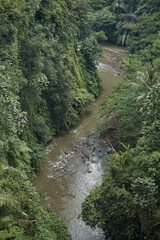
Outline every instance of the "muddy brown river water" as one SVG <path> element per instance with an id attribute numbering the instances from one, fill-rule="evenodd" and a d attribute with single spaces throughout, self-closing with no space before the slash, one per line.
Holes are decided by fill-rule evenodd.
<path id="1" fill-rule="evenodd" d="M 37 189 L 43 193 L 46 192 L 49 199 L 47 202 L 61 217 L 65 221 L 72 236 L 72 240 L 101 240 L 106 239 L 100 229 L 93 230 L 82 221 L 78 216 L 81 211 L 81 204 L 86 196 L 88 195 L 90 190 L 101 183 L 104 165 L 107 152 L 107 144 L 101 139 L 97 130 L 96 129 L 97 123 L 99 122 L 98 107 L 104 95 L 111 93 L 113 86 L 121 80 L 122 76 L 122 72 L 120 68 L 120 59 L 117 54 L 125 51 L 121 48 L 107 44 L 102 44 L 105 57 L 100 59 L 98 66 L 97 66 L 100 72 L 102 80 L 102 88 L 101 93 L 96 102 L 86 108 L 86 112 L 84 116 L 82 116 L 77 125 L 68 132 L 54 139 L 52 143 L 50 143 L 46 150 L 47 154 L 44 165 L 38 172 L 33 184 Z"/>

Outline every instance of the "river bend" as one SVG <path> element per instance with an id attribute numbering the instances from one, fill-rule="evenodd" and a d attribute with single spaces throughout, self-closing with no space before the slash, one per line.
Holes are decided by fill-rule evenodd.
<path id="1" fill-rule="evenodd" d="M 37 176 L 34 181 L 34 186 L 43 193 L 46 192 L 49 198 L 48 202 L 51 206 L 62 218 L 66 223 L 71 234 L 73 240 L 101 240 L 106 239 L 100 229 L 93 230 L 88 226 L 86 226 L 82 220 L 77 217 L 81 211 L 81 204 L 86 196 L 88 195 L 90 190 L 101 183 L 103 171 L 103 163 L 104 165 L 107 152 L 107 145 L 104 140 L 100 138 L 98 131 L 96 129 L 97 123 L 99 122 L 98 107 L 99 103 L 102 101 L 103 95 L 111 93 L 113 86 L 121 80 L 122 76 L 121 77 L 122 72 L 120 68 L 120 59 L 117 55 L 125 50 L 108 44 L 101 44 L 104 52 L 104 58 L 101 58 L 98 65 L 102 80 L 102 88 L 101 93 L 96 102 L 86 108 L 86 113 L 81 118 L 74 128 L 53 140 L 46 149 L 47 153 L 44 166 L 38 171 Z"/>

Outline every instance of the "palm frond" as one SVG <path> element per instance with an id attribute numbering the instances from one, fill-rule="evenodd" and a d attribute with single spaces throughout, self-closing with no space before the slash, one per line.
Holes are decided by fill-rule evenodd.
<path id="1" fill-rule="evenodd" d="M 127 86 L 132 89 L 136 91 L 143 91 L 144 89 L 144 87 L 143 86 L 139 84 L 134 82 L 130 82 L 130 84 L 129 82 Z"/>
<path id="2" fill-rule="evenodd" d="M 138 102 L 143 99 L 146 95 L 146 93 L 144 93 L 140 95 L 135 98 L 136 101 Z"/>

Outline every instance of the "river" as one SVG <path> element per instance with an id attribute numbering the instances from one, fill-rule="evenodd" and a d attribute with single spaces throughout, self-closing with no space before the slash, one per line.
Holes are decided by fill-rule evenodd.
<path id="1" fill-rule="evenodd" d="M 47 202 L 62 218 L 66 223 L 71 234 L 73 240 L 101 240 L 106 239 L 100 229 L 93 230 L 82 221 L 78 216 L 81 211 L 81 204 L 86 196 L 88 195 L 90 190 L 101 183 L 103 171 L 103 163 L 104 165 L 107 152 L 107 145 L 103 139 L 99 135 L 98 131 L 96 130 L 97 122 L 99 122 L 98 107 L 104 95 L 111 93 L 113 86 L 121 80 L 122 76 L 122 72 L 120 68 L 120 59 L 117 54 L 125 51 L 121 48 L 107 44 L 101 44 L 104 52 L 104 57 L 99 60 L 98 68 L 100 72 L 102 80 L 102 86 L 101 93 L 96 102 L 86 108 L 86 112 L 84 116 L 83 115 L 74 128 L 53 140 L 46 149 L 47 154 L 44 166 L 37 172 L 37 176 L 34 181 L 34 186 L 43 193 L 46 192 L 49 199 Z"/>

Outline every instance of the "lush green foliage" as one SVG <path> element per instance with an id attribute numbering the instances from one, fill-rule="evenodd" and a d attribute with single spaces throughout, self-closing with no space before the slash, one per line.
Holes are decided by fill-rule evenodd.
<path id="1" fill-rule="evenodd" d="M 0 183 L 0 188 L 1 192 L 0 199 L 0 239 L 6 240 L 7 239 L 36 239 L 53 239 L 57 240 L 64 239 L 68 240 L 70 237 L 66 227 L 62 221 L 55 213 L 49 212 L 45 212 L 40 205 L 40 199 L 38 195 L 35 191 L 25 173 L 17 169 L 10 167 L 3 168 L 1 164 L 1 171 L 0 178 L 3 179 Z"/>
<path id="2" fill-rule="evenodd" d="M 131 239 L 144 240 L 159 239 L 160 205 L 159 200 L 160 186 L 159 167 L 160 129 L 159 116 L 160 104 L 159 65 L 160 53 L 159 42 L 160 27 L 159 23 L 160 15 L 159 1 L 151 0 L 106 0 L 76 0 L 14 0 L 0 0 L 0 112 L 0 128 L 1 132 L 0 139 L 0 193 L 0 239 L 71 239 L 64 224 L 57 215 L 51 212 L 44 211 L 40 205 L 40 199 L 28 179 L 42 163 L 43 151 L 45 145 L 58 133 L 63 129 L 67 129 L 76 123 L 80 115 L 84 113 L 85 105 L 93 101 L 98 96 L 100 82 L 95 63 L 100 52 L 97 40 L 109 40 L 123 45 L 127 44 L 130 52 L 135 54 L 124 58 L 124 65 L 126 72 L 126 76 L 124 80 L 116 89 L 113 95 L 105 98 L 101 108 L 102 115 L 107 117 L 110 113 L 118 116 L 117 124 L 120 128 L 119 141 L 123 141 L 123 152 L 116 153 L 111 157 L 108 171 L 105 175 L 102 185 L 91 192 L 83 204 L 82 216 L 85 222 L 93 227 L 97 225 L 103 229 L 106 235 L 113 239 Z M 125 148 L 125 144 L 131 146 Z"/>
<path id="3" fill-rule="evenodd" d="M 99 29 L 104 30 L 108 37 L 110 41 L 120 44 L 125 45 L 129 37 L 130 44 L 130 48 L 133 52 L 135 49 L 139 50 L 140 46 L 143 47 L 151 46 L 153 39 L 154 39 L 153 34 L 158 33 L 159 29 L 159 1 L 151 0 L 129 0 L 131 1 L 123 0 L 105 0 L 107 1 L 101 0 L 100 1 L 94 0 L 89 0 L 89 3 L 92 9 L 95 16 L 96 21 L 94 26 L 96 31 Z"/>
<path id="4" fill-rule="evenodd" d="M 108 166 L 101 185 L 90 192 L 90 194 L 85 200 L 82 205 L 82 218 L 86 223 L 92 227 L 98 226 L 103 230 L 107 238 L 115 240 L 129 240 L 133 239 L 138 240 L 155 240 L 160 238 L 160 175 L 160 96 L 160 85 L 159 81 L 160 77 L 159 62 L 160 55 L 159 48 L 159 30 L 160 32 L 159 18 L 160 10 L 159 5 L 159 1 L 150 0 L 146 1 L 141 0 L 133 1 L 105 1 L 111 4 L 109 9 L 116 17 L 116 28 L 114 34 L 117 34 L 117 40 L 123 44 L 127 43 L 128 49 L 133 55 L 123 56 L 123 67 L 126 73 L 124 80 L 118 85 L 111 96 L 105 97 L 100 109 L 101 114 L 107 118 L 110 114 L 116 116 L 117 124 L 119 128 L 119 139 L 122 143 L 117 152 L 107 158 L 108 162 Z M 101 5 L 95 10 L 102 11 L 105 9 L 107 4 Z M 94 7 L 96 1 L 91 1 Z"/>
<path id="5" fill-rule="evenodd" d="M 159 200 L 160 196 L 160 145 L 160 127 L 159 123 L 160 93 L 160 83 L 154 85 L 141 105 L 141 108 L 134 116 L 137 121 L 138 119 L 137 115 L 141 113 L 143 118 L 142 119 L 141 136 L 138 140 L 135 148 L 126 147 L 123 144 L 123 152 L 116 153 L 108 158 L 109 166 L 104 176 L 102 185 L 91 191 L 90 195 L 87 197 L 82 205 L 82 217 L 84 221 L 92 227 L 98 226 L 104 230 L 106 237 L 119 240 L 140 239 L 159 239 L 160 237 L 159 227 L 160 215 L 160 204 Z M 132 108 L 132 114 L 128 112 L 128 116 L 132 116 L 136 111 Z M 123 118 L 127 118 L 127 109 L 124 113 Z M 134 131 L 134 129 L 129 129 L 131 135 Z M 130 138 L 126 140 L 130 143 Z M 124 103 L 122 99 L 118 100 Z M 123 130 L 124 126 L 120 125 Z M 126 120 L 126 125 L 129 125 Z M 137 107 L 134 104 L 133 107 Z"/>
<path id="6" fill-rule="evenodd" d="M 115 93 L 110 96 L 106 96 L 103 101 L 100 107 L 100 111 L 101 115 L 107 119 L 110 115 L 114 116 L 118 126 L 119 126 L 119 134 L 118 139 L 119 143 L 115 145 L 119 145 L 120 141 L 127 145 L 129 144 L 130 146 L 134 147 L 138 138 L 141 134 L 142 122 L 143 117 L 141 113 L 140 115 L 140 110 L 142 106 L 142 104 L 143 103 L 134 101 L 136 95 L 135 91 L 126 86 L 129 85 L 125 82 L 121 82 L 116 88 L 114 92 Z M 102 128 L 102 134 L 105 134 L 106 128 L 106 124 L 104 121 L 104 125 Z M 127 90 L 127 95 L 126 93 Z"/>
<path id="7" fill-rule="evenodd" d="M 27 178 L 32 177 L 36 169 L 42 165 L 42 162 L 44 146 L 58 133 L 63 129 L 67 129 L 76 123 L 80 115 L 84 113 L 85 106 L 91 102 L 98 96 L 100 85 L 100 81 L 95 64 L 97 57 L 100 53 L 100 49 L 97 43 L 97 38 L 104 38 L 104 33 L 96 34 L 92 31 L 92 24 L 91 11 L 85 1 L 65 0 L 17 0 L 13 1 L 9 0 L 0 0 L 0 111 L 0 128 L 1 132 L 0 139 L 0 162 L 3 163 L 2 169 L 4 170 L 0 177 L 2 180 L 0 190 L 0 239 L 71 239 L 63 223 L 56 214 L 48 213 L 43 210 L 40 206 L 38 197 Z"/>
<path id="8" fill-rule="evenodd" d="M 91 192 L 82 205 L 83 212 L 82 213 L 83 220 L 94 228 L 96 225 L 104 230 L 106 236 L 112 239 L 122 239 L 126 240 L 135 239 L 159 239 L 160 235 L 159 228 L 159 190 L 159 163 L 160 153 L 155 151 L 147 155 L 141 146 L 140 150 L 134 149 L 127 149 L 124 153 L 114 154 L 111 158 L 110 165 L 108 173 L 104 177 L 102 185 Z"/>

